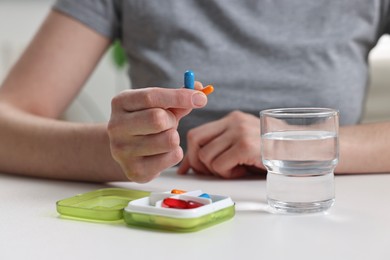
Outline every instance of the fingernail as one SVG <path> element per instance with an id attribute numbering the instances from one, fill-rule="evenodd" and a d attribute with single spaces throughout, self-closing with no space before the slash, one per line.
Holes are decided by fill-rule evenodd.
<path id="1" fill-rule="evenodd" d="M 194 106 L 200 107 L 204 106 L 207 102 L 207 98 L 205 94 L 201 92 L 195 92 L 192 96 L 192 102 Z"/>

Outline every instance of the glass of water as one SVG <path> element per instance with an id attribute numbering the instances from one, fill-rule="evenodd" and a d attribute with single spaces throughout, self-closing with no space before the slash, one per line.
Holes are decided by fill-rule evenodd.
<path id="1" fill-rule="evenodd" d="M 270 206 L 278 211 L 290 213 L 306 213 L 323 211 L 328 209 L 333 205 L 335 197 L 334 176 L 334 169 L 338 163 L 339 151 L 338 133 L 339 123 L 339 112 L 333 109 L 325 108 L 283 108 L 264 110 L 260 112 L 261 126 L 261 145 L 262 161 L 267 170 L 267 199 Z"/>

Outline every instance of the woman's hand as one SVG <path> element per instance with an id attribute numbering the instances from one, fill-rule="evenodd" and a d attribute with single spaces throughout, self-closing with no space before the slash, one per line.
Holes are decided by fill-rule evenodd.
<path id="1" fill-rule="evenodd" d="M 188 147 L 186 155 L 178 170 L 178 174 L 186 174 L 191 168 L 195 173 L 202 174 L 213 174 L 225 178 L 237 178 L 246 175 L 249 168 L 254 168 L 259 170 L 264 169 L 261 161 L 260 144 L 260 120 L 255 116 L 238 111 L 234 111 L 222 119 L 200 126 L 189 131 L 188 136 Z"/>
<path id="2" fill-rule="evenodd" d="M 145 88 L 146 89 L 128 90 L 122 92 L 112 100 L 112 113 L 108 125 L 108 132 L 112 156 L 119 164 L 129 180 L 141 183 L 147 182 L 158 176 L 161 171 L 179 163 L 183 157 L 183 152 L 180 146 L 180 140 L 177 128 L 180 119 L 189 113 L 194 108 L 199 108 L 205 106 L 207 102 L 207 96 L 201 92 L 182 88 L 181 89 Z"/>

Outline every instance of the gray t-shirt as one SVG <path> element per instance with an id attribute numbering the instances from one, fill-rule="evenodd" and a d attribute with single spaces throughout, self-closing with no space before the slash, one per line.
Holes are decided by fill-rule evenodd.
<path id="1" fill-rule="evenodd" d="M 276 1 L 264 0 L 71 0 L 57 0 L 54 9 L 70 15 L 103 35 L 112 39 L 120 39 L 127 53 L 129 60 L 129 74 L 133 89 L 154 86 L 177 88 L 183 85 L 183 71 L 190 69 L 195 72 L 196 79 L 206 84 L 213 84 L 215 88 L 206 108 L 195 110 L 181 121 L 179 128 L 182 134 L 182 142 L 185 146 L 185 134 L 188 129 L 222 117 L 233 110 L 239 110 L 257 115 L 261 109 L 280 107 L 326 107 L 340 109 L 340 121 L 342 125 L 358 123 L 363 111 L 368 82 L 368 53 L 375 45 L 381 35 L 389 31 L 389 0 L 280 0 Z"/>

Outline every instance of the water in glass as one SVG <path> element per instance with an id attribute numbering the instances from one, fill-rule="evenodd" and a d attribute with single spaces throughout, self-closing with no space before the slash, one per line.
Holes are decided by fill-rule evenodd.
<path id="1" fill-rule="evenodd" d="M 334 201 L 334 176 L 333 172 L 338 160 L 337 137 L 335 132 L 306 130 L 308 131 L 287 131 L 269 132 L 262 135 L 262 155 L 263 163 L 268 170 L 267 179 L 267 191 L 268 201 L 271 206 L 279 210 L 289 212 L 307 212 L 322 211 L 331 207 Z"/>

